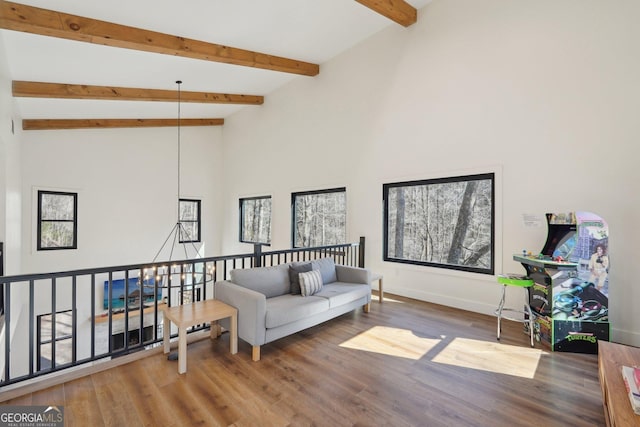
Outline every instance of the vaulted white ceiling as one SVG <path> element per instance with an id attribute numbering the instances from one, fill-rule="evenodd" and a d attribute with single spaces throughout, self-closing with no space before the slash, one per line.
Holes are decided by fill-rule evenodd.
<path id="1" fill-rule="evenodd" d="M 108 1 L 46 0 L 17 0 L 21 4 L 246 50 L 317 64 L 322 75 L 322 64 L 390 25 L 399 24 L 354 0 L 189 0 L 182 2 L 163 0 L 112 0 Z M 175 80 L 183 80 L 181 91 L 187 91 L 264 96 L 264 103 L 268 105 L 270 93 L 293 79 L 314 77 L 282 72 L 89 43 L 11 30 L 1 29 L 1 37 L 4 44 L 12 80 L 117 87 L 176 90 Z M 169 118 L 176 116 L 176 103 L 133 101 L 40 98 L 17 97 L 16 101 L 23 119 Z M 242 108 L 262 108 L 258 105 L 183 103 L 181 109 L 183 118 L 225 118 Z M 409 4 L 418 10 L 431 0 L 407 0 Z"/>

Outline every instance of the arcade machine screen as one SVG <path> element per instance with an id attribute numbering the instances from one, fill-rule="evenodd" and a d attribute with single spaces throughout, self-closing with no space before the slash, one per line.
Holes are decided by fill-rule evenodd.
<path id="1" fill-rule="evenodd" d="M 547 214 L 548 228 L 548 234 L 547 239 L 543 248 L 541 254 L 554 259 L 561 258 L 568 261 L 572 257 L 576 242 L 576 231 L 577 229 L 575 215 L 560 216 L 555 214 Z"/>

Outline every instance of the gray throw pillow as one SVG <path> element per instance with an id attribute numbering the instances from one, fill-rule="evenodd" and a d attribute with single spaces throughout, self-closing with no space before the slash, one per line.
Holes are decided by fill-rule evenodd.
<path id="1" fill-rule="evenodd" d="M 337 281 L 337 277 L 334 259 L 327 257 L 312 261 L 312 269 L 320 270 L 322 278 L 324 284 L 328 284 Z"/>
<path id="2" fill-rule="evenodd" d="M 323 285 L 321 272 L 318 270 L 313 270 L 309 272 L 300 273 L 299 278 L 301 290 L 301 295 L 304 297 L 313 295 L 321 290 Z"/>
<path id="3" fill-rule="evenodd" d="M 301 294 L 301 289 L 299 281 L 299 273 L 302 273 L 312 271 L 312 267 L 311 263 L 305 263 L 303 264 L 293 264 L 289 266 L 290 290 L 290 294 Z"/>

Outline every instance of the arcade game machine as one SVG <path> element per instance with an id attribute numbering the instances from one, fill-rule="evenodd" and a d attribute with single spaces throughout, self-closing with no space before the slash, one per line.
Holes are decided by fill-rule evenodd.
<path id="1" fill-rule="evenodd" d="M 608 246 L 608 228 L 606 222 L 597 215 L 586 212 L 574 212 L 566 214 L 547 214 L 548 234 L 546 242 L 540 254 L 536 255 L 523 251 L 523 255 L 514 255 L 513 259 L 521 263 L 525 269 L 528 277 L 534 281 L 529 302 L 534 315 L 534 338 L 554 351 L 560 351 L 596 354 L 598 340 L 609 340 L 610 326 L 608 320 L 609 265 Z"/>

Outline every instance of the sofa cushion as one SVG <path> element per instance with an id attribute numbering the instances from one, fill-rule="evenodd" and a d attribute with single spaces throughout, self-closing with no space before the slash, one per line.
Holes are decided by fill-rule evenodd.
<path id="1" fill-rule="evenodd" d="M 304 297 L 310 296 L 316 293 L 321 290 L 323 285 L 322 278 L 321 274 L 319 270 L 312 270 L 312 271 L 301 273 L 299 275 L 299 279 L 301 291 L 301 295 Z"/>
<path id="2" fill-rule="evenodd" d="M 353 301 L 357 300 L 370 294 L 371 290 L 370 285 L 366 284 L 355 284 L 340 282 L 336 282 L 330 284 L 324 285 L 321 290 L 314 295 L 316 297 L 320 297 L 327 298 L 329 302 L 329 307 L 332 308 L 347 304 Z"/>
<path id="3" fill-rule="evenodd" d="M 290 293 L 290 284 L 288 270 L 288 264 L 283 264 L 272 267 L 267 267 L 240 269 L 232 269 L 230 278 L 232 282 L 243 287 L 262 293 L 268 298 Z"/>
<path id="4" fill-rule="evenodd" d="M 312 271 L 312 267 L 311 263 L 294 263 L 289 266 L 290 289 L 290 293 L 295 294 L 301 294 L 300 284 L 299 279 L 299 273 L 307 272 Z"/>
<path id="5" fill-rule="evenodd" d="M 313 296 L 304 298 L 299 295 L 286 294 L 281 296 L 267 299 L 266 304 L 266 313 L 265 324 L 266 328 L 273 328 L 301 320 L 326 311 L 329 309 L 329 303 L 327 299 Z"/>
<path id="6" fill-rule="evenodd" d="M 337 278 L 334 259 L 330 258 L 322 258 L 312 261 L 313 270 L 320 270 L 324 284 L 331 283 L 337 281 Z"/>

